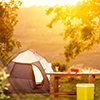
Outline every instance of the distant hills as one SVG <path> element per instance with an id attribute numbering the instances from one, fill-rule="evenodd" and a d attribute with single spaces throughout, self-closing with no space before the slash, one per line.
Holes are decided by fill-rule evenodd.
<path id="1" fill-rule="evenodd" d="M 26 42 L 28 41 L 36 43 L 62 43 L 64 42 L 62 38 L 59 34 L 61 31 L 62 33 L 63 27 L 62 28 L 61 23 L 55 25 L 53 29 L 49 29 L 49 28 L 45 26 L 50 22 L 54 15 L 53 14 L 49 16 L 46 15 L 46 10 L 50 7 L 48 6 L 33 6 L 29 8 L 20 8 L 18 12 L 18 19 L 19 21 L 16 27 L 15 28 L 15 33 L 14 31 L 15 37 L 16 37 L 22 41 Z M 55 37 L 57 38 L 54 38 Z"/>
<path id="2" fill-rule="evenodd" d="M 54 25 L 52 29 L 49 29 L 49 28 L 45 26 L 50 22 L 54 15 L 54 14 L 48 16 L 45 14 L 47 9 L 50 7 L 48 6 L 31 6 L 33 7 L 25 8 L 20 8 L 18 12 L 18 18 L 19 22 L 18 23 L 15 27 L 14 36 L 14 38 L 16 38 L 21 42 L 22 46 L 21 50 L 22 49 L 33 49 L 40 52 L 41 54 L 42 55 L 46 57 L 49 62 L 51 62 L 55 60 L 62 60 L 65 64 L 65 60 L 63 52 L 64 52 L 64 46 L 66 43 L 66 41 L 63 41 L 63 37 L 59 35 L 63 30 L 64 27 L 63 26 L 61 23 L 61 22 L 56 23 L 56 25 Z M 74 60 L 70 63 L 70 65 L 87 66 L 91 67 L 98 68 L 100 69 L 100 45 L 98 45 L 91 50 L 92 51 L 85 52 L 81 54 Z M 15 53 L 19 51 L 21 51 L 17 49 L 13 52 Z"/>

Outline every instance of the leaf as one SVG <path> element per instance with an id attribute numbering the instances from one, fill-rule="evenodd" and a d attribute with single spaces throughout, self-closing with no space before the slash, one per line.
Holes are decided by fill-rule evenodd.
<path id="1" fill-rule="evenodd" d="M 17 0 L 11 0 L 8 2 L 6 2 L 3 0 L 0 2 L 0 57 L 5 59 L 6 61 L 11 57 L 11 53 L 14 49 L 16 47 L 20 48 L 21 46 L 20 47 L 21 43 L 19 46 L 19 43 L 17 43 L 15 41 L 13 37 L 14 35 L 14 27 L 17 23 L 18 22 L 17 17 L 17 12 L 16 12 L 21 4 L 21 1 Z M 14 44 L 16 45 L 12 44 L 13 41 L 14 42 L 16 43 Z M 18 39 L 17 41 L 18 42 Z"/>
<path id="2" fill-rule="evenodd" d="M 84 0 L 81 2 L 79 2 L 75 5 L 71 6 L 67 5 L 63 6 L 54 6 L 50 13 L 48 14 L 55 13 L 54 19 L 53 17 L 51 21 L 48 25 L 52 28 L 58 21 L 61 21 L 64 26 L 63 34 L 63 38 L 66 42 L 67 45 L 66 45 L 64 49 L 65 49 L 64 53 L 67 62 L 71 61 L 71 60 L 76 58 L 79 54 L 87 50 L 90 50 L 92 46 L 96 45 L 96 44 L 100 43 L 100 32 L 97 31 L 100 30 L 100 21 L 95 21 L 96 18 L 100 19 L 100 2 L 97 0 Z"/>

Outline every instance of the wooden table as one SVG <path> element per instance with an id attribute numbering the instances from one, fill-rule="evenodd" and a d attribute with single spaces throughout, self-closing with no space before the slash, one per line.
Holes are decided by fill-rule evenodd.
<path id="1" fill-rule="evenodd" d="M 46 75 L 50 75 L 50 97 L 53 98 L 58 95 L 73 95 L 77 93 L 75 92 L 59 92 L 59 78 L 62 77 L 74 76 L 75 77 L 79 76 L 84 77 L 88 77 L 88 82 L 90 83 L 94 83 L 95 85 L 95 77 L 96 75 L 100 75 L 100 73 L 78 73 L 80 74 L 76 73 L 72 73 L 62 72 L 54 72 L 52 73 L 46 73 Z"/>

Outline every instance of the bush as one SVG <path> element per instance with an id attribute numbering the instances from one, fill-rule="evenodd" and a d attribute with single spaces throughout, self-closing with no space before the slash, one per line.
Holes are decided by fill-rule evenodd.
<path id="1" fill-rule="evenodd" d="M 56 67 L 58 67 L 58 70 L 61 71 L 66 71 L 68 67 L 69 66 L 65 65 L 62 61 L 56 61 L 52 62 L 52 68 L 55 72 L 56 71 Z"/>
<path id="2" fill-rule="evenodd" d="M 5 69 L 4 69 L 0 67 L 0 100 L 4 100 L 10 98 L 10 96 L 7 96 L 4 92 L 4 91 L 9 89 L 6 87 L 10 85 L 7 83 L 6 82 L 7 78 L 9 75 L 5 73 Z"/>

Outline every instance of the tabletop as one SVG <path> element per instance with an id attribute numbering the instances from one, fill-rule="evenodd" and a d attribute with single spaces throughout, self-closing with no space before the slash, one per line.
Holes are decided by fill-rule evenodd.
<path id="1" fill-rule="evenodd" d="M 87 73 L 82 73 L 84 72 L 80 73 L 70 72 L 51 72 L 49 73 L 45 73 L 48 75 L 73 75 L 77 76 L 86 75 L 100 75 L 100 72 Z"/>

